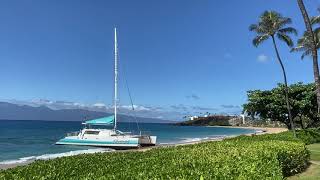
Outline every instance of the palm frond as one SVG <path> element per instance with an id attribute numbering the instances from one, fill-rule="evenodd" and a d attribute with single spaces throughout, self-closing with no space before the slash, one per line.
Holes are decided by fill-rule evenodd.
<path id="1" fill-rule="evenodd" d="M 280 14 L 279 23 L 280 27 L 284 27 L 285 26 L 292 23 L 292 22 L 291 18 L 286 17 L 282 17 Z"/>
<path id="2" fill-rule="evenodd" d="M 303 54 L 302 52 L 301 59 L 304 59 L 305 56 L 309 56 L 313 53 L 312 52 L 311 50 L 306 50 Z"/>
<path id="3" fill-rule="evenodd" d="M 284 17 L 279 13 L 275 11 L 264 11 L 260 17 L 258 23 L 250 25 L 248 30 L 256 32 L 257 36 L 253 39 L 253 43 L 256 47 L 260 45 L 263 41 L 267 40 L 270 36 L 274 36 L 276 33 L 280 40 L 285 41 L 288 46 L 291 47 L 293 46 L 293 42 L 288 34 L 295 34 L 296 36 L 297 32 L 296 29 L 295 29 L 291 27 L 287 27 L 286 25 L 291 23 L 291 19 L 286 17 Z"/>
<path id="4" fill-rule="evenodd" d="M 259 45 L 270 37 L 268 34 L 263 34 L 265 35 L 260 35 L 255 37 L 252 42 L 255 47 L 258 47 Z"/>
<path id="5" fill-rule="evenodd" d="M 312 25 L 319 24 L 320 22 L 320 16 L 316 16 L 311 18 L 310 17 L 310 22 Z"/>
<path id="6" fill-rule="evenodd" d="M 314 35 L 318 37 L 320 37 L 320 27 L 316 28 L 314 28 L 313 32 L 314 30 Z"/>
<path id="7" fill-rule="evenodd" d="M 292 34 L 297 35 L 298 34 L 296 29 L 292 27 L 288 27 L 280 29 L 279 28 L 279 32 L 280 32 L 284 34 Z"/>
<path id="8" fill-rule="evenodd" d="M 297 43 L 297 47 L 293 48 L 292 48 L 291 52 L 295 51 L 296 52 L 301 51 L 299 52 L 303 52 L 301 58 L 302 59 L 306 56 L 310 56 L 312 53 L 313 46 L 312 35 L 310 33 L 306 32 L 304 32 L 303 36 L 299 39 L 298 39 Z M 320 48 L 320 44 L 319 39 L 317 34 L 315 32 L 315 36 L 314 37 L 316 41 L 316 48 L 318 49 Z"/>
<path id="9" fill-rule="evenodd" d="M 256 31 L 258 27 L 258 25 L 256 24 L 251 24 L 249 27 L 249 31 Z"/>
<path id="10" fill-rule="evenodd" d="M 305 51 L 305 47 L 303 46 L 299 46 L 291 48 L 290 52 L 300 52 Z"/>
<path id="11" fill-rule="evenodd" d="M 283 33 L 277 33 L 277 36 L 279 40 L 283 41 L 290 47 L 292 47 L 294 44 L 291 38 L 287 35 Z"/>

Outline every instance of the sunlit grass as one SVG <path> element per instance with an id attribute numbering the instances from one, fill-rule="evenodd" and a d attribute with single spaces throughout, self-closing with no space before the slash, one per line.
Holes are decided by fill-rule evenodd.
<path id="1" fill-rule="evenodd" d="M 310 160 L 319 161 L 320 161 L 320 143 L 316 143 L 318 144 L 312 144 L 307 146 L 307 147 L 309 150 L 311 154 L 310 158 L 312 159 Z"/>
<path id="2" fill-rule="evenodd" d="M 320 165 L 312 164 L 311 164 L 306 171 L 300 174 L 287 178 L 289 180 L 319 180 L 320 176 Z"/>

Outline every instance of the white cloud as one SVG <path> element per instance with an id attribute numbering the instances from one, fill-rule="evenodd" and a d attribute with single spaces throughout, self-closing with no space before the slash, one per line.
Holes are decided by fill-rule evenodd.
<path id="1" fill-rule="evenodd" d="M 225 53 L 224 56 L 225 59 L 229 59 L 233 57 L 232 54 L 228 53 Z"/>
<path id="2" fill-rule="evenodd" d="M 257 60 L 259 62 L 265 62 L 269 60 L 268 56 L 267 56 L 263 54 L 259 54 L 261 55 L 258 55 Z"/>
<path id="3" fill-rule="evenodd" d="M 137 111 L 148 111 L 151 109 L 146 107 L 145 106 L 139 105 L 138 105 L 133 105 L 133 108 Z M 132 110 L 132 105 L 123 105 L 119 107 L 120 109 L 131 110 Z"/>
<path id="4" fill-rule="evenodd" d="M 31 101 L 31 102 L 37 104 L 41 105 L 52 104 L 53 102 L 53 101 L 45 99 L 34 99 L 32 100 Z"/>
<path id="5" fill-rule="evenodd" d="M 97 107 L 102 108 L 107 106 L 103 103 L 96 103 L 92 105 L 95 107 Z"/>

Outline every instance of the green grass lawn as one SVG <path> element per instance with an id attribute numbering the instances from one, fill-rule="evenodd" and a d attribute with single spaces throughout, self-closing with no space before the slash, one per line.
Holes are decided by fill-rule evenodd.
<path id="1" fill-rule="evenodd" d="M 300 174 L 287 178 L 287 180 L 319 180 L 320 176 L 320 165 L 312 164 L 311 164 L 306 171 Z"/>
<path id="2" fill-rule="evenodd" d="M 316 180 L 320 179 L 320 143 L 315 143 L 317 144 L 312 144 L 307 146 L 307 147 L 311 154 L 310 155 L 310 159 L 312 163 L 310 165 L 306 171 L 300 174 L 286 178 L 289 180 Z"/>
<path id="3" fill-rule="evenodd" d="M 317 144 L 312 144 L 307 146 L 311 154 L 310 158 L 311 158 L 312 161 L 320 161 L 320 143 L 315 143 Z"/>

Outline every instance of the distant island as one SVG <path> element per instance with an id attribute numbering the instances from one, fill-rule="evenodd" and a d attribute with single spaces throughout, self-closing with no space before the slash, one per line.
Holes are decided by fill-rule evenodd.
<path id="1" fill-rule="evenodd" d="M 31 120 L 54 121 L 83 121 L 86 119 L 93 119 L 111 115 L 110 113 L 90 110 L 82 109 L 63 109 L 55 110 L 43 105 L 36 107 L 5 102 L 0 102 L 0 120 Z M 173 123 L 173 121 L 166 120 L 154 118 L 137 117 L 140 123 Z M 134 117 L 126 115 L 119 115 L 120 122 L 133 122 L 135 121 Z"/>

